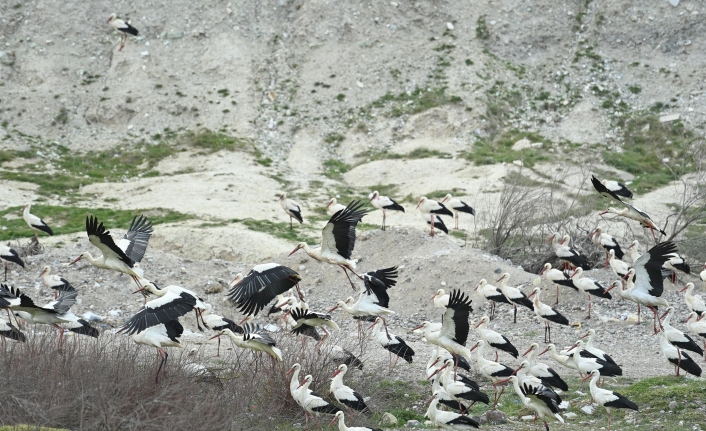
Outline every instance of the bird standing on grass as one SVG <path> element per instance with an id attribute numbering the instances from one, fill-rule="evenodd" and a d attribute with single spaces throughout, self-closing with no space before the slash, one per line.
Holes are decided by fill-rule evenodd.
<path id="1" fill-rule="evenodd" d="M 286 198 L 286 193 L 282 193 L 279 198 L 279 202 L 281 206 L 285 212 L 290 218 L 290 231 L 292 228 L 292 218 L 296 219 L 301 225 L 303 222 L 303 218 L 301 212 L 301 207 L 296 201 Z"/>
<path id="2" fill-rule="evenodd" d="M 29 226 L 32 230 L 33 228 L 35 240 L 37 237 L 39 229 L 51 236 L 53 235 L 53 231 L 43 220 L 36 216 L 30 213 L 31 203 L 27 203 L 23 208 L 23 218 Z"/>
<path id="3" fill-rule="evenodd" d="M 608 427 L 607 431 L 610 431 L 611 415 L 611 409 L 630 409 L 638 411 L 638 406 L 633 402 L 617 392 L 612 391 L 600 388 L 596 385 L 601 376 L 599 370 L 592 370 L 583 380 L 591 379 L 589 384 L 591 396 L 596 403 L 603 406 L 606 410 L 608 417 Z"/>
<path id="4" fill-rule="evenodd" d="M 112 13 L 107 21 L 112 28 L 120 33 L 121 37 L 121 42 L 119 50 L 120 52 L 123 49 L 128 36 L 129 35 L 138 36 L 138 30 L 123 20 L 118 18 L 116 13 Z"/>

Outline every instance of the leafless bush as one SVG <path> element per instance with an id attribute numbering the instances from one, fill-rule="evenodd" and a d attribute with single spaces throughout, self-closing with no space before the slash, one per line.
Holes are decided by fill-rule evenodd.
<path id="1" fill-rule="evenodd" d="M 235 347 L 214 360 L 183 350 L 171 349 L 166 374 L 155 384 L 157 363 L 154 349 L 138 346 L 127 337 L 104 334 L 96 340 L 74 338 L 65 343 L 63 352 L 56 351 L 56 333 L 36 333 L 29 336 L 26 343 L 10 343 L 1 358 L 0 426 L 21 423 L 81 430 L 173 430 L 177 429 L 212 430 L 270 429 L 303 420 L 303 413 L 289 395 L 289 377 L 284 374 L 294 362 L 301 362 L 303 375 L 312 373 L 318 392 L 327 395 L 331 374 L 339 364 L 334 358 L 339 354 L 330 347 L 335 343 L 357 354 L 368 351 L 367 341 L 341 336 L 324 345 L 321 353 L 315 352 L 313 342 L 303 349 L 300 340 L 288 334 L 274 334 L 284 354 L 285 362 L 275 364 L 266 354 L 261 357 Z M 374 399 L 385 391 L 380 382 L 390 378 L 371 367 L 364 367 L 363 371 L 351 370 L 347 381 Z M 186 364 L 209 364 L 210 372 L 219 377 L 221 384 L 214 384 L 214 379 L 195 378 Z M 369 423 L 370 419 L 357 414 L 354 422 Z M 371 408 L 388 408 L 371 401 Z"/>

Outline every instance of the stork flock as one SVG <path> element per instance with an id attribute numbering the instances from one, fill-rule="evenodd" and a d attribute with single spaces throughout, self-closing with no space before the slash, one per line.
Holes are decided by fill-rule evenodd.
<path id="1" fill-rule="evenodd" d="M 166 365 L 169 347 L 182 347 L 179 339 L 185 330 L 178 320 L 193 311 L 198 330 L 212 330 L 212 339 L 218 339 L 218 356 L 221 337 L 226 336 L 239 348 L 268 355 L 276 365 L 286 356 L 271 333 L 252 320 L 270 305 L 268 314 L 301 339 L 303 356 L 308 338 L 316 340 L 314 351 L 320 352 L 331 332 L 340 329 L 331 314 L 338 308 L 358 321 L 358 337 L 369 336 L 388 352 L 390 371 L 396 367 L 400 358 L 411 364 L 416 353 L 403 339 L 389 331 L 386 318 L 397 313 L 390 308 L 389 289 L 397 285 L 398 269 L 396 265 L 359 274 L 353 256 L 357 225 L 369 211 L 359 199 L 344 206 L 332 199 L 326 207 L 333 213 L 321 233 L 321 245 L 315 248 L 301 241 L 289 255 L 301 250 L 317 261 L 339 267 L 353 290 L 361 293 L 338 301 L 331 310 L 311 310 L 300 287 L 301 275 L 283 264 L 265 263 L 254 266 L 246 275 L 237 274 L 230 284 L 227 298 L 245 317 L 239 322 L 213 314 L 212 309 L 196 292 L 174 284 L 161 287 L 147 278 L 140 265 L 153 232 L 152 223 L 143 215 L 135 216 L 126 233 L 117 241 L 95 216 L 86 216 L 86 232 L 90 243 L 102 253 L 96 259 L 87 250 L 70 262 L 71 266 L 83 260 L 98 268 L 128 275 L 136 293 L 144 295 L 145 305 L 116 331 L 130 336 L 137 343 L 156 348 L 159 358 L 155 384 Z M 490 405 L 490 397 L 466 373 L 473 369 L 493 385 L 493 410 L 508 383 L 512 385 L 522 404 L 535 412 L 549 430 L 548 421 L 563 421 L 561 392 L 569 390 L 566 382 L 555 370 L 537 359 L 547 351 L 560 366 L 577 371 L 589 384 L 594 401 L 609 410 L 619 408 L 638 410 L 636 405 L 618 393 L 597 386 L 600 377 L 622 376 L 622 369 L 611 356 L 594 345 L 598 336 L 593 328 L 563 351 L 551 343 L 551 324 L 569 325 L 569 320 L 554 307 L 540 301 L 542 289 L 536 285 L 528 296 L 521 290 L 526 286 L 510 286 L 510 273 L 500 275 L 497 288 L 484 279 L 467 292 L 455 288 L 447 294 L 440 288 L 431 299 L 436 307 L 444 309 L 440 322 L 422 321 L 415 329 L 435 348 L 427 364 L 425 377 L 431 381 L 432 391 L 427 414 L 431 421 L 444 429 L 457 430 L 476 428 L 480 425 L 467 414 L 476 401 Z M 672 242 L 660 242 L 639 256 L 637 240 L 624 252 L 615 238 L 598 228 L 590 234 L 593 241 L 607 252 L 606 264 L 620 278 L 608 286 L 581 275 L 589 267 L 587 259 L 574 249 L 568 236 L 553 235 L 549 240 L 558 258 L 566 263 L 563 271 L 545 264 L 540 275 L 557 285 L 556 306 L 559 302 L 558 288 L 564 286 L 589 295 L 589 320 L 592 296 L 611 300 L 610 291 L 653 310 L 655 334 L 659 333 L 659 349 L 676 370 L 700 377 L 701 369 L 685 350 L 704 355 L 704 351 L 690 336 L 671 325 L 676 309 L 661 297 L 665 279 L 677 280 L 676 273 L 690 270 Z M 0 338 L 26 342 L 19 321 L 49 325 L 59 331 L 58 349 L 61 350 L 65 331 L 96 338 L 100 331 L 69 311 L 77 302 L 78 292 L 64 276 L 52 274 L 48 266 L 39 274 L 43 285 L 55 291 L 55 300 L 40 307 L 22 290 L 10 284 L 0 284 L 0 308 L 6 309 L 9 321 L 0 320 Z M 363 431 L 365 427 L 347 428 L 344 409 L 351 413 L 371 413 L 364 397 L 343 382 L 349 368 L 363 365 L 348 351 L 332 374 L 329 399 L 309 390 L 314 378 L 310 374 L 299 380 L 301 365 L 296 364 L 289 369 L 291 397 L 304 409 L 306 421 L 320 414 L 334 415 L 331 424 L 338 421 L 339 430 Z M 546 349 L 532 342 L 522 356 L 527 358 L 514 367 L 498 362 L 500 353 L 519 359 L 519 349 L 508 337 L 489 328 L 496 306 L 512 305 L 515 324 L 519 307 L 531 310 L 544 325 Z M 438 215 L 454 215 L 443 203 L 456 212 L 475 213 L 471 207 L 449 195 L 441 203 L 421 196 L 417 207 L 432 229 L 446 229 Z M 646 214 L 623 200 L 627 193 L 593 177 L 592 182 L 598 192 L 625 205 L 626 211 L 610 211 L 636 219 L 653 233 L 662 232 Z M 693 282 L 683 288 L 688 309 L 687 329 L 706 340 L 706 306 L 700 295 L 695 295 Z M 387 211 L 405 211 L 397 202 L 374 191 L 367 197 L 373 207 L 383 210 L 383 230 Z M 29 204 L 23 208 L 23 216 L 36 235 L 40 231 L 52 234 L 50 226 L 31 213 Z M 303 221 L 301 206 L 282 194 L 279 202 L 291 220 Z M 490 303 L 490 315 L 473 320 L 472 296 Z M 7 273 L 7 263 L 25 266 L 17 252 L 3 245 L 0 252 Z M 467 348 L 472 328 L 478 336 Z M 496 354 L 493 360 L 485 358 L 486 349 Z M 620 260 L 628 256 L 633 264 Z M 660 318 L 659 306 L 665 311 Z"/>

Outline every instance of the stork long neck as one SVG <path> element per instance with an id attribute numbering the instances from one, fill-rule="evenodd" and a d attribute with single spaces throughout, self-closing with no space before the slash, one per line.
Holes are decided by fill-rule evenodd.
<path id="1" fill-rule="evenodd" d="M 100 258 L 94 259 L 93 257 L 89 252 L 85 252 L 83 256 L 87 259 L 89 263 L 95 266 L 100 267 L 104 267 L 105 265 L 105 257 L 103 256 L 98 257 Z"/>
<path id="2" fill-rule="evenodd" d="M 348 431 L 349 429 L 345 424 L 344 416 L 342 414 L 338 419 L 338 425 L 339 431 Z"/>
<path id="3" fill-rule="evenodd" d="M 597 389 L 597 383 L 600 377 L 600 374 L 595 374 L 597 375 L 593 375 L 590 381 L 590 388 L 593 390 Z"/>
<path id="4" fill-rule="evenodd" d="M 300 383 L 299 378 L 300 370 L 299 368 L 295 368 L 295 369 L 292 376 L 290 385 L 293 386 L 298 387 Z"/>
<path id="5" fill-rule="evenodd" d="M 669 310 L 665 318 L 662 322 L 662 324 L 667 330 L 667 327 L 671 328 L 671 326 L 670 322 L 673 311 Z"/>
<path id="6" fill-rule="evenodd" d="M 380 330 L 380 327 L 378 323 L 377 323 L 373 326 L 371 335 L 373 338 L 377 336 Z"/>
<path id="7" fill-rule="evenodd" d="M 515 378 L 516 379 L 511 379 L 513 383 L 514 388 L 516 392 L 520 398 L 523 402 L 524 405 L 526 396 L 523 394 L 519 384 L 519 379 Z"/>
<path id="8" fill-rule="evenodd" d="M 343 382 L 342 380 L 345 374 L 344 372 L 339 372 L 332 380 L 333 386 L 338 387 L 339 387 L 343 386 Z"/>
<path id="9" fill-rule="evenodd" d="M 24 207 L 23 212 L 23 217 L 27 218 L 26 217 L 30 215 L 30 209 L 31 205 L 29 204 L 28 204 Z"/>
<path id="10" fill-rule="evenodd" d="M 532 364 L 536 363 L 537 358 L 538 354 L 538 350 L 536 349 L 532 349 L 528 358 L 528 361 Z"/>

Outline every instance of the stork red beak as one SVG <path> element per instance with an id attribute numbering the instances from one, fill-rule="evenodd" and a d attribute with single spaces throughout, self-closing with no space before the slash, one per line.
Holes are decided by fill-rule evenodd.
<path id="1" fill-rule="evenodd" d="M 332 378 L 336 377 L 340 372 L 342 370 L 338 369 L 335 369 L 337 370 L 333 373 Z"/>
<path id="2" fill-rule="evenodd" d="M 689 315 L 683 323 L 685 324 L 690 320 L 692 315 L 690 313 Z"/>
<path id="3" fill-rule="evenodd" d="M 533 297 L 535 293 L 535 291 L 531 291 L 533 292 L 531 293 L 527 296 L 527 299 L 529 299 Z"/>
<path id="4" fill-rule="evenodd" d="M 590 334 L 591 333 L 588 333 L 584 334 L 584 335 L 579 338 L 582 339 L 583 339 L 589 336 Z"/>
<path id="5" fill-rule="evenodd" d="M 540 356 L 549 351 L 549 348 L 546 348 L 546 349 L 542 351 L 542 352 L 537 355 Z"/>
<path id="6" fill-rule="evenodd" d="M 592 373 L 587 374 L 585 377 L 582 378 L 582 382 L 587 380 L 592 377 Z"/>
<path id="7" fill-rule="evenodd" d="M 483 320 L 481 320 L 475 327 L 476 330 L 483 322 Z"/>
<path id="8" fill-rule="evenodd" d="M 505 278 L 504 274 L 503 276 L 501 276 L 498 280 L 497 278 L 496 282 L 499 282 Z"/>
<path id="9" fill-rule="evenodd" d="M 511 375 L 516 375 L 519 370 L 523 368 L 521 364 L 519 367 L 515 369 Z"/>
<path id="10" fill-rule="evenodd" d="M 76 263 L 81 260 L 83 256 L 79 256 L 79 257 L 72 261 L 69 265 L 72 265 Z"/>
<path id="11" fill-rule="evenodd" d="M 557 235 L 553 235 L 549 237 L 546 242 L 547 242 L 547 243 L 552 241 L 555 237 Z"/>
<path id="12" fill-rule="evenodd" d="M 480 287 L 480 283 L 474 288 L 474 292 L 475 291 Z"/>
<path id="13" fill-rule="evenodd" d="M 107 22 L 110 23 L 112 19 L 112 16 L 108 18 Z"/>
<path id="14" fill-rule="evenodd" d="M 139 289 L 131 293 L 134 293 L 132 294 L 139 293 L 145 291 L 145 288 L 143 287 Z"/>
<path id="15" fill-rule="evenodd" d="M 479 343 L 476 343 L 470 350 L 470 351 L 474 351 L 479 345 Z"/>
<path id="16" fill-rule="evenodd" d="M 330 421 L 328 425 L 330 426 L 334 424 L 334 423 L 338 418 L 338 416 L 334 416 L 334 418 Z"/>
<path id="17" fill-rule="evenodd" d="M 220 332 L 219 334 L 217 334 L 209 338 L 209 340 L 216 339 L 214 338 L 219 338 L 221 336 Z"/>
<path id="18" fill-rule="evenodd" d="M 599 212 L 599 216 L 603 216 L 603 215 L 608 213 L 610 211 L 605 210 L 607 211 L 604 211 L 600 213 Z"/>
<path id="19" fill-rule="evenodd" d="M 428 381 L 429 380 L 433 377 L 438 373 L 443 370 L 447 367 L 447 365 L 443 365 L 445 366 L 441 367 L 437 370 L 431 375 L 428 377 Z"/>
<path id="20" fill-rule="evenodd" d="M 338 304 L 332 308 L 329 311 L 328 309 L 328 313 L 330 313 L 334 311 L 338 308 Z"/>
<path id="21" fill-rule="evenodd" d="M 543 275 L 547 270 L 546 267 L 543 267 L 539 274 L 539 275 Z"/>
<path id="22" fill-rule="evenodd" d="M 680 293 L 685 291 L 686 289 L 687 291 L 687 286 L 686 286 L 680 290 L 679 291 Z"/>
<path id="23" fill-rule="evenodd" d="M 287 376 L 293 373 L 294 371 L 294 367 L 291 367 L 285 374 L 285 376 Z"/>
<path id="24" fill-rule="evenodd" d="M 438 294 L 438 292 L 434 294 L 430 299 L 431 300 L 433 300 Z"/>
<path id="25" fill-rule="evenodd" d="M 246 316 L 237 324 L 241 325 L 245 322 L 246 322 L 249 317 L 250 316 Z"/>
<path id="26" fill-rule="evenodd" d="M 524 357 L 525 356 L 531 352 L 533 348 L 531 347 L 525 352 L 524 352 L 522 356 Z"/>
<path id="27" fill-rule="evenodd" d="M 571 351 L 572 350 L 578 346 L 578 342 L 576 343 L 572 346 L 572 347 L 567 350 L 567 352 Z"/>
<path id="28" fill-rule="evenodd" d="M 378 322 L 377 319 L 376 320 L 373 324 L 368 327 L 368 329 L 370 329 L 374 327 Z"/>
<path id="29" fill-rule="evenodd" d="M 306 383 L 306 380 L 305 380 L 297 387 L 300 388 Z"/>
<path id="30" fill-rule="evenodd" d="M 422 202 L 421 198 L 420 201 L 419 200 L 417 207 L 416 205 L 416 209 L 418 209 Z"/>
<path id="31" fill-rule="evenodd" d="M 288 256 L 288 257 L 290 256 L 299 250 L 300 248 L 298 245 Z"/>
<path id="32" fill-rule="evenodd" d="M 418 326 L 413 328 L 412 330 L 415 330 L 423 328 L 424 325 L 422 324 Z M 374 327 L 374 324 L 370 327 L 371 329 L 373 325 Z"/>
<path id="33" fill-rule="evenodd" d="M 508 378 L 497 382 L 496 384 L 504 384 L 508 382 L 509 382 L 510 379 Z"/>

